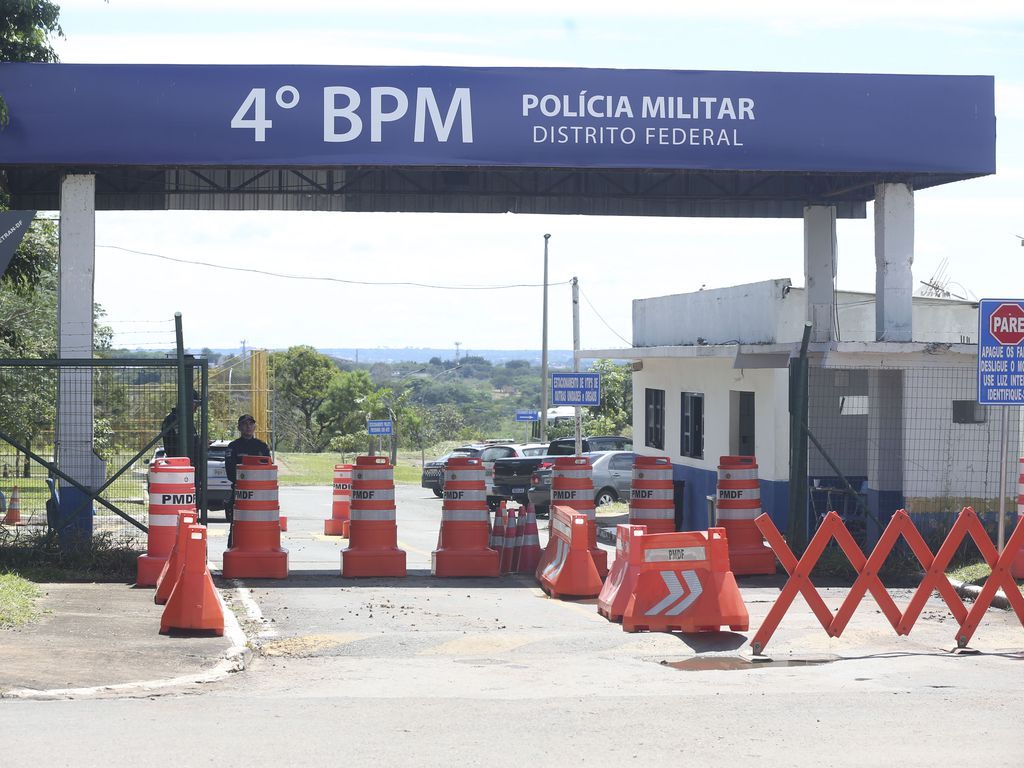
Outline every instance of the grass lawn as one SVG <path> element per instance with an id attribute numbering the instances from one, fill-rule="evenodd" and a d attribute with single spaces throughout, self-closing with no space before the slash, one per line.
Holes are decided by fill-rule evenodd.
<path id="1" fill-rule="evenodd" d="M 344 455 L 336 453 L 297 453 L 277 452 L 274 459 L 279 471 L 278 479 L 280 485 L 315 485 L 332 486 L 334 465 L 344 463 L 354 463 L 354 457 L 349 454 Z M 420 453 L 399 451 L 394 476 L 395 484 L 419 484 L 421 476 Z"/>
<path id="2" fill-rule="evenodd" d="M 31 621 L 37 617 L 38 613 L 34 606 L 34 599 L 40 595 L 39 588 L 31 582 L 13 573 L 0 574 L 0 628 L 8 628 L 20 626 Z"/>

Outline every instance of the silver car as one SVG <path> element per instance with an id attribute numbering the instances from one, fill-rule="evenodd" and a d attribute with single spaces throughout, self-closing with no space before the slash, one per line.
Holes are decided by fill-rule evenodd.
<path id="1" fill-rule="evenodd" d="M 621 499 L 629 500 L 636 453 L 629 451 L 597 451 L 582 454 L 590 459 L 593 469 L 594 502 L 597 507 Z M 538 469 L 531 478 L 531 486 L 528 492 L 529 501 L 535 505 L 538 514 L 545 514 L 549 511 L 553 460 Z"/>

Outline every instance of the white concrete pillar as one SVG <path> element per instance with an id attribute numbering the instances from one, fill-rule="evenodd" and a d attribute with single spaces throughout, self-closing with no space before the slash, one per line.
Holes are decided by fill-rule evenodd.
<path id="1" fill-rule="evenodd" d="M 58 357 L 63 358 L 92 358 L 95 255 L 95 177 L 91 175 L 66 175 L 61 182 L 58 305 Z M 57 454 L 60 470 L 86 487 L 95 488 L 103 483 L 103 462 L 93 453 L 93 374 L 89 367 L 62 370 L 58 381 Z M 61 507 L 68 525 L 62 533 L 90 535 L 92 527 L 92 507 L 86 497 L 67 483 L 61 482 Z"/>
<path id="2" fill-rule="evenodd" d="M 893 512 L 904 506 L 904 376 L 902 370 L 871 370 L 868 376 L 867 473 L 868 481 L 868 505 L 875 517 L 884 525 Z M 874 521 L 869 518 L 867 525 L 870 543 L 876 541 L 880 533 Z"/>
<path id="3" fill-rule="evenodd" d="M 914 233 L 914 195 L 909 185 L 901 183 L 877 184 L 874 207 L 876 277 L 876 341 L 909 342 L 913 340 L 912 313 Z"/>
<path id="4" fill-rule="evenodd" d="M 828 342 L 835 340 L 834 313 L 837 244 L 836 237 L 836 210 L 834 206 L 805 206 L 804 211 L 804 254 L 806 319 L 812 323 L 811 341 Z"/>

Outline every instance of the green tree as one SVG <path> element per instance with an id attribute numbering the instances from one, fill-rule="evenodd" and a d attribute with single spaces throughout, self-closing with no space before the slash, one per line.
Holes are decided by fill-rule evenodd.
<path id="1" fill-rule="evenodd" d="M 294 447 L 299 450 L 316 450 L 323 430 L 318 423 L 314 428 L 314 418 L 327 398 L 330 385 L 341 373 L 329 358 L 307 345 L 292 346 L 284 352 L 272 354 L 270 360 L 275 390 L 284 409 L 296 411 L 299 416 L 296 433 L 292 435 Z M 286 420 L 283 427 L 291 421 Z"/>
<path id="2" fill-rule="evenodd" d="M 632 433 L 632 369 L 630 364 L 615 364 L 612 360 L 602 359 L 594 362 L 590 370 L 601 374 L 601 404 L 597 407 L 586 409 L 585 414 L 589 411 L 589 416 L 601 419 L 600 426 L 605 427 L 600 434 L 619 434 Z M 587 434 L 599 434 L 597 431 L 592 431 Z"/>
<path id="3" fill-rule="evenodd" d="M 50 43 L 50 37 L 54 35 L 62 37 L 63 33 L 59 25 L 59 5 L 45 0 L 9 0 L 0 6 L 0 62 L 40 62 L 47 63 L 59 61 L 57 55 Z M 6 126 L 9 118 L 6 104 L 0 92 L 0 127 Z"/>

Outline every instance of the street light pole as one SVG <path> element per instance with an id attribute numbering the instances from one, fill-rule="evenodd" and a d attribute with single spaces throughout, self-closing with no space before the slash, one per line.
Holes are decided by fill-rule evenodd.
<path id="1" fill-rule="evenodd" d="M 543 300 L 541 382 L 540 442 L 547 443 L 548 384 L 548 242 L 551 235 L 545 233 L 544 238 Z"/>

